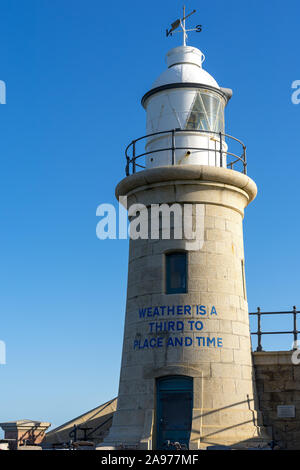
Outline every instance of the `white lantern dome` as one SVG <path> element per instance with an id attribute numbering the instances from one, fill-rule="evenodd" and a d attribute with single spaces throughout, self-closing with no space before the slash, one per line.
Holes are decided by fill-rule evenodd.
<path id="1" fill-rule="evenodd" d="M 170 50 L 166 56 L 167 69 L 156 79 L 151 88 L 152 89 L 169 84 L 182 83 L 195 83 L 209 86 L 220 89 L 219 85 L 213 77 L 206 71 L 202 67 L 205 57 L 203 53 L 198 48 L 189 46 L 180 46 Z"/>

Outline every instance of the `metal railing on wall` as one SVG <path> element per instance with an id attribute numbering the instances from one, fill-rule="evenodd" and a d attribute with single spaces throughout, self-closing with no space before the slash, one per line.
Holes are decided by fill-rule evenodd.
<path id="1" fill-rule="evenodd" d="M 153 133 L 138 138 L 134 140 L 127 146 L 125 151 L 126 163 L 126 176 L 136 173 L 140 167 L 140 169 L 146 169 L 146 166 L 141 164 L 139 159 L 146 156 L 150 155 L 154 157 L 156 153 L 161 152 L 171 151 L 171 164 L 176 166 L 175 154 L 176 150 L 197 151 L 205 151 L 220 155 L 220 165 L 222 168 L 224 156 L 229 160 L 226 165 L 228 169 L 238 169 L 237 165 L 240 163 L 244 174 L 248 174 L 247 173 L 246 146 L 238 139 L 228 134 L 217 132 L 203 130 L 189 129 L 182 129 L 178 128 L 170 130 Z M 198 133 L 201 135 L 206 135 L 217 138 L 221 148 L 197 147 L 180 146 L 176 145 L 176 136 L 181 135 L 186 132 L 191 133 Z M 137 143 L 154 136 L 165 135 L 163 134 L 171 136 L 171 147 L 164 147 L 140 153 L 137 152 Z M 230 141 L 238 143 L 241 148 L 241 154 L 239 155 L 226 150 L 224 143 L 225 138 Z"/>
<path id="2" fill-rule="evenodd" d="M 259 306 L 256 312 L 249 313 L 250 316 L 257 316 L 257 331 L 251 333 L 251 335 L 257 335 L 257 346 L 256 351 L 263 351 L 262 342 L 262 335 L 279 335 L 286 334 L 293 335 L 293 349 L 297 349 L 297 343 L 298 335 L 300 332 L 297 328 L 297 316 L 300 312 L 297 309 L 294 305 L 293 310 L 289 311 L 271 312 L 262 312 Z M 261 317 L 264 315 L 288 315 L 292 316 L 293 324 L 293 329 L 288 331 L 262 331 L 261 322 Z"/>

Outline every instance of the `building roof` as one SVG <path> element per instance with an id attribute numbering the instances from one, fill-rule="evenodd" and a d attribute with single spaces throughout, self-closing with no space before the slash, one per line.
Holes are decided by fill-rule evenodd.
<path id="1" fill-rule="evenodd" d="M 111 425 L 113 414 L 116 409 L 117 401 L 117 397 L 77 417 L 48 432 L 45 437 L 44 443 L 48 445 L 68 443 L 72 439 L 74 442 L 74 437 L 70 436 L 76 425 L 77 429 L 77 440 L 83 440 L 84 436 L 84 432 L 78 428 L 92 428 L 86 431 L 86 438 L 90 441 L 97 443 L 100 443 L 107 434 Z"/>

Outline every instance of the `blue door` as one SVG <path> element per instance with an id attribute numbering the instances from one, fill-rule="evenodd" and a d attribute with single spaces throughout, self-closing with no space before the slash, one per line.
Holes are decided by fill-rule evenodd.
<path id="1" fill-rule="evenodd" d="M 188 450 L 190 437 L 192 421 L 193 397 L 193 378 L 184 376 L 168 376 L 157 379 L 157 449 L 173 448 L 172 443 L 177 442 L 185 446 Z M 167 441 L 170 441 L 170 447 L 167 447 Z"/>

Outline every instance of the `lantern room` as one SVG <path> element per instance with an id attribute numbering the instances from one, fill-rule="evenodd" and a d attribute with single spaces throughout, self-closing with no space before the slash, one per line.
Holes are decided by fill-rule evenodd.
<path id="1" fill-rule="evenodd" d="M 227 166 L 227 145 L 225 141 L 225 132 L 224 113 L 225 107 L 232 94 L 231 90 L 221 88 L 213 77 L 201 67 L 206 56 L 199 49 L 189 46 L 180 46 L 170 50 L 166 57 L 167 68 L 157 79 L 142 99 L 142 104 L 147 114 L 147 121 L 146 128 L 147 138 L 145 149 L 147 153 L 146 160 L 146 168 L 176 164 L 193 164 L 217 166 Z"/>

